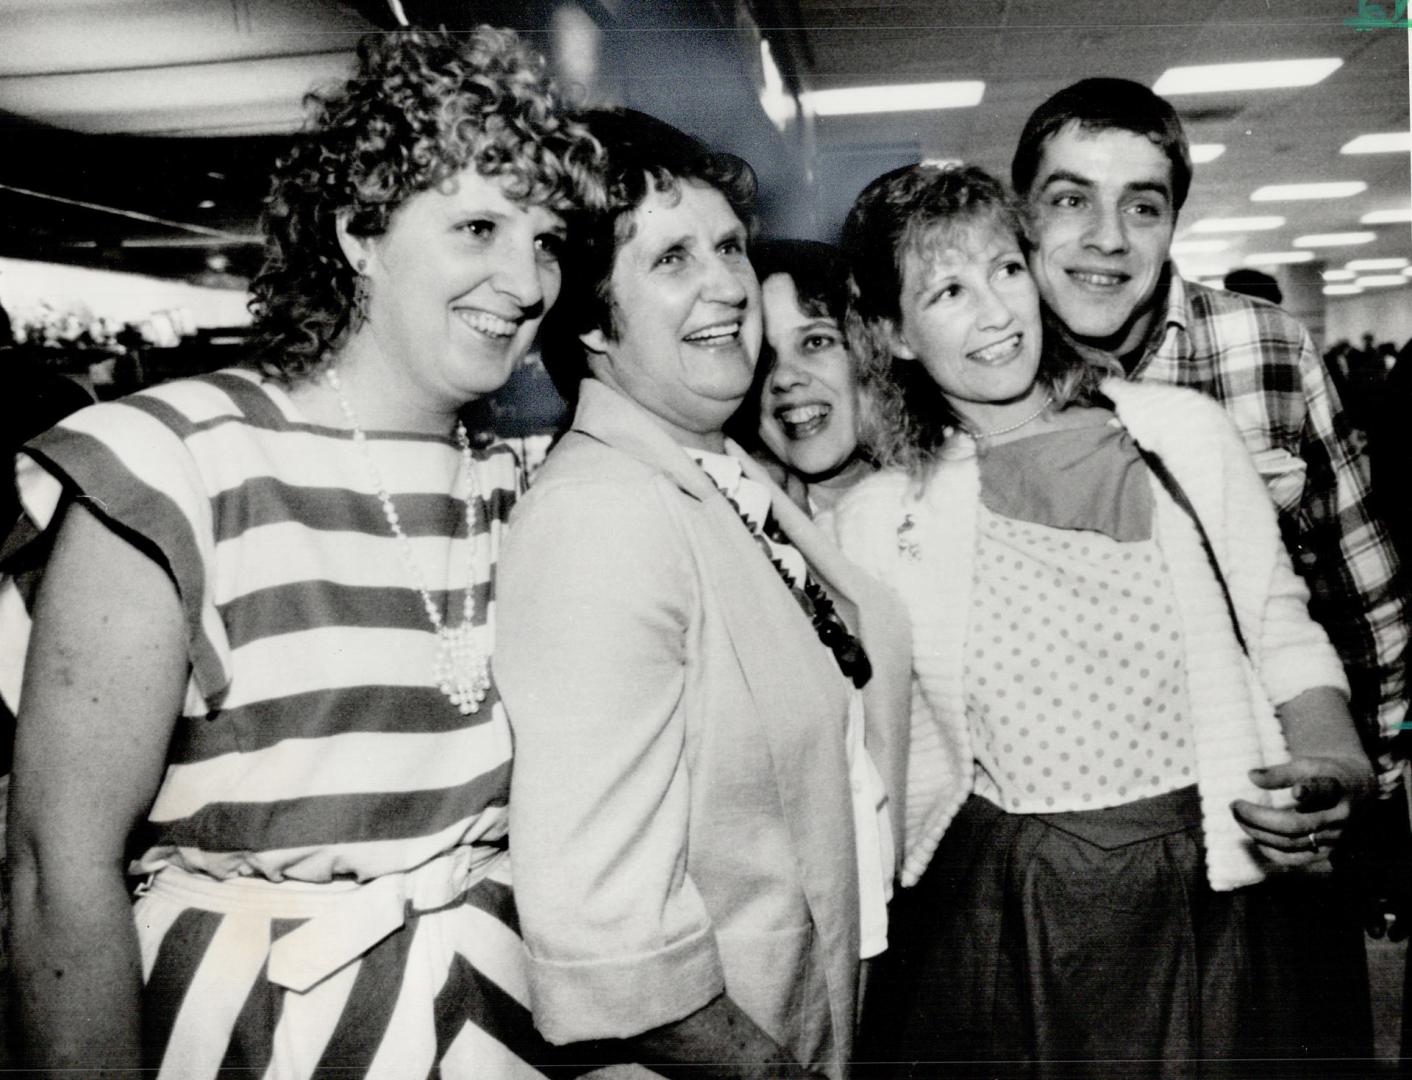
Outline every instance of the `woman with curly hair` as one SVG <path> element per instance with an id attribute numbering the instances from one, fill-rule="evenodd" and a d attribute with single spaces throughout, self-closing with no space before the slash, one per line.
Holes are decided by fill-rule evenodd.
<path id="1" fill-rule="evenodd" d="M 510 33 L 481 28 L 465 37 L 411 30 L 367 38 L 353 79 L 313 101 L 314 120 L 278 169 L 268 209 L 269 253 L 252 304 L 267 344 L 261 371 L 232 369 L 167 385 L 80 413 L 30 445 L 20 463 L 26 507 L 54 545 L 35 600 L 11 802 L 10 858 L 16 976 L 27 1066 L 196 1078 L 235 1068 L 257 1075 L 524 1076 L 543 1047 L 531 1030 L 505 849 L 511 734 L 492 676 L 494 570 L 508 512 L 522 485 L 512 453 L 473 443 L 457 411 L 506 382 L 561 288 L 560 250 L 576 212 L 601 197 L 597 142 L 565 116 L 538 59 Z M 132 906 L 123 856 L 146 881 Z"/>
<path id="2" fill-rule="evenodd" d="M 894 589 L 910 613 L 915 678 L 902 888 L 895 904 L 889 967 L 879 975 L 863 1053 L 907 1064 L 950 1061 L 948 1076 L 1063 1077 L 1294 1076 L 1292 1058 L 1355 1055 L 1368 1019 L 1359 927 L 1296 869 L 1324 861 L 1374 780 L 1349 716 L 1346 679 L 1286 554 L 1264 485 L 1221 407 L 1192 391 L 1126 381 L 1046 345 L 1020 217 L 999 183 L 980 169 L 912 166 L 879 177 L 857 198 L 844 231 L 858 285 L 847 323 L 858 359 L 880 377 L 883 471 L 857 484 L 835 507 L 835 532 L 845 553 Z M 1134 220 L 1160 211 L 1158 192 L 1133 195 Z M 1259 1073 L 1253 1060 L 1287 1059 Z"/>

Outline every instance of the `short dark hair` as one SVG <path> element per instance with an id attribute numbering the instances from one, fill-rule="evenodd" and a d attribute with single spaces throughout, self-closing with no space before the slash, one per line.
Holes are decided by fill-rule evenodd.
<path id="1" fill-rule="evenodd" d="M 718 190 L 748 229 L 752 226 L 757 183 L 754 171 L 739 156 L 716 151 L 666 122 L 636 110 L 617 108 L 590 111 L 578 117 L 606 150 L 607 209 L 590 216 L 582 241 L 565 254 L 562 292 L 558 303 L 547 317 L 541 338 L 542 359 L 560 394 L 571 402 L 576 396 L 578 382 L 588 373 L 585 351 L 578 337 L 597 328 L 611 338 L 617 336 L 611 280 L 617 253 L 633 236 L 632 213 L 654 192 L 675 193 L 682 182 L 703 185 Z"/>
<path id="2" fill-rule="evenodd" d="M 847 259 L 841 250 L 833 245 L 817 241 L 796 239 L 767 239 L 751 243 L 748 256 L 760 282 L 775 274 L 784 274 L 791 278 L 802 310 L 810 315 L 832 318 L 842 327 L 847 307 L 849 287 L 849 269 Z"/>
<path id="3" fill-rule="evenodd" d="M 783 274 L 791 279 L 801 311 L 812 317 L 833 319 L 843 333 L 850 287 L 848 262 L 842 251 L 831 244 L 803 239 L 768 239 L 754 242 L 749 247 L 749 259 L 761 285 L 772 275 Z M 761 403 L 775 360 L 766 341 L 756 368 L 751 390 L 726 426 L 726 432 L 753 453 L 767 453 L 758 435 Z M 851 372 L 856 380 L 859 368 L 850 353 Z"/>
<path id="4" fill-rule="evenodd" d="M 1277 305 L 1281 304 L 1283 299 L 1282 291 L 1276 278 L 1259 270 L 1248 268 L 1239 268 L 1226 274 L 1222 283 L 1225 290 L 1268 301 Z"/>
<path id="5" fill-rule="evenodd" d="M 1179 118 L 1171 104 L 1140 83 L 1128 79 L 1095 77 L 1083 79 L 1059 91 L 1034 110 L 1023 128 L 1012 160 L 1011 179 L 1015 193 L 1026 198 L 1036 177 L 1045 144 L 1071 122 L 1086 131 L 1122 130 L 1146 137 L 1163 152 L 1170 162 L 1174 208 L 1180 211 L 1189 191 L 1193 171 L 1188 142 Z"/>
<path id="6" fill-rule="evenodd" d="M 252 309 L 262 340 L 262 367 L 286 378 L 310 374 L 344 338 L 353 321 L 356 274 L 345 258 L 337 238 L 336 220 L 346 213 L 349 233 L 364 237 L 384 234 L 395 211 L 413 195 L 433 188 L 472 164 L 481 175 L 501 180 L 507 196 L 522 204 L 544 205 L 572 221 L 577 211 L 602 199 L 598 147 L 586 130 L 566 115 L 542 58 L 510 32 L 482 26 L 464 35 L 417 29 L 368 34 L 359 44 L 356 69 L 346 82 L 306 98 L 311 121 L 276 168 L 263 220 L 267 239 L 264 265 L 252 283 Z"/>

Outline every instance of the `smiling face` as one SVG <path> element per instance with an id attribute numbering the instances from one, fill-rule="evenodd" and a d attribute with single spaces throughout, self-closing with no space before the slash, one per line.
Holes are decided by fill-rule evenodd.
<path id="1" fill-rule="evenodd" d="M 787 274 L 775 273 L 762 284 L 765 335 L 774 362 L 761 390 L 760 435 L 765 444 L 785 465 L 811 482 L 833 476 L 853 459 L 858 443 L 859 397 L 850 356 L 837 321 L 828 315 L 811 315 L 801 308 L 794 280 Z"/>
<path id="2" fill-rule="evenodd" d="M 723 425 L 749 391 L 761 341 L 760 289 L 746 255 L 746 229 L 722 194 L 713 187 L 686 180 L 671 191 L 652 190 L 631 215 L 631 235 L 617 250 L 610 281 L 616 334 L 596 329 L 584 335 L 592 375 L 647 409 L 681 445 L 720 450 Z"/>
<path id="3" fill-rule="evenodd" d="M 1038 295 L 1021 253 L 1019 238 L 992 218 L 984 217 L 945 228 L 924 240 L 921 250 L 910 248 L 904 258 L 900 304 L 901 322 L 893 331 L 893 351 L 899 358 L 920 361 L 956 413 L 976 430 L 993 430 L 1024 418 L 1038 406 L 1047 392 L 1037 381 L 1042 339 Z"/>
<path id="4" fill-rule="evenodd" d="M 1176 223 L 1170 162 L 1159 147 L 1145 136 L 1123 130 L 1085 131 L 1074 121 L 1057 132 L 1044 146 L 1029 197 L 1032 250 L 1029 263 L 1044 301 L 1078 340 L 1123 355 L 1143 342 L 1160 298 L 1156 294 Z"/>
<path id="5" fill-rule="evenodd" d="M 560 286 L 559 252 L 564 240 L 564 221 L 549 208 L 510 201 L 498 179 L 482 177 L 472 166 L 438 188 L 414 194 L 394 212 L 385 233 L 366 239 L 340 234 L 345 252 L 353 263 L 363 262 L 369 290 L 368 317 L 346 349 L 364 372 L 375 370 L 379 392 L 388 403 L 405 403 L 410 410 L 442 414 L 501 387 L 532 344 L 543 315 L 557 297 Z"/>

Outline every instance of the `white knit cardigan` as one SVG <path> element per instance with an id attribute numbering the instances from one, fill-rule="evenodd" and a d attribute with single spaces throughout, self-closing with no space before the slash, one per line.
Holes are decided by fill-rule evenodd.
<path id="1" fill-rule="evenodd" d="M 1239 647 L 1221 591 L 1190 518 L 1152 477 L 1155 537 L 1167 561 L 1185 646 L 1187 684 L 1209 884 L 1220 892 L 1261 881 L 1268 865 L 1233 817 L 1229 804 L 1240 797 L 1262 805 L 1290 805 L 1287 791 L 1269 793 L 1252 785 L 1247 770 L 1279 763 L 1290 756 L 1274 707 L 1313 687 L 1330 686 L 1348 692 L 1344 672 L 1324 632 L 1307 614 L 1307 591 L 1284 550 L 1273 505 L 1237 433 L 1217 403 L 1189 389 L 1111 379 L 1102 386 L 1121 422 L 1139 445 L 1161 457 L 1197 509 L 1230 589 L 1250 658 Z M 911 748 L 908 770 L 903 885 L 916 883 L 958 809 L 972 790 L 975 769 L 964 695 L 965 638 L 969 621 L 981 483 L 973 442 L 957 436 L 922 486 L 898 471 L 877 473 L 848 493 L 831 515 L 834 535 L 847 555 L 896 591 L 911 615 L 914 660 Z"/>

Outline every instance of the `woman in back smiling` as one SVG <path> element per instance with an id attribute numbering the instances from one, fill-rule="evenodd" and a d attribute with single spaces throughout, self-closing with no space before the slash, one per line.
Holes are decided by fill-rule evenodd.
<path id="1" fill-rule="evenodd" d="M 758 440 L 787 469 L 790 476 L 805 485 L 811 514 L 831 508 L 838 496 L 875 468 L 866 446 L 869 401 L 859 383 L 859 370 L 848 348 L 843 329 L 849 286 L 848 267 L 841 250 L 821 242 L 783 239 L 759 241 L 752 246 L 750 256 L 761 284 L 765 340 L 755 386 L 746 406 L 733 423 L 747 444 Z"/>

